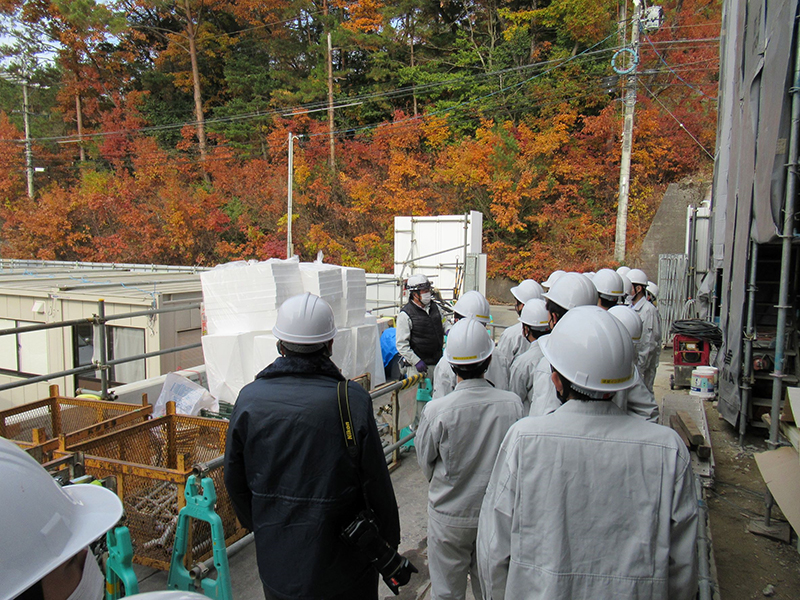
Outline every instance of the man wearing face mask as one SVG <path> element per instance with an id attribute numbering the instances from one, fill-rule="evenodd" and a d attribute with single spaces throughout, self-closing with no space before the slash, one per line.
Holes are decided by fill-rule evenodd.
<path id="1" fill-rule="evenodd" d="M 414 274 L 407 279 L 406 288 L 409 292 L 409 301 L 398 314 L 396 326 L 397 331 L 396 347 L 407 366 L 405 375 L 409 377 L 423 372 L 432 379 L 434 368 L 443 355 L 444 331 L 441 313 L 432 299 L 431 290 L 431 282 L 424 274 Z"/>

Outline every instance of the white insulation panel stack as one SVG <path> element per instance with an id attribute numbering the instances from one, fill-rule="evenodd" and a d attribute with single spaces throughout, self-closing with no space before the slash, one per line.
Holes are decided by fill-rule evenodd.
<path id="1" fill-rule="evenodd" d="M 221 400 L 234 403 L 242 387 L 253 380 L 258 373 L 277 358 L 276 338 L 272 334 L 278 308 L 287 298 L 306 292 L 318 295 L 332 306 L 338 331 L 334 341 L 332 359 L 348 379 L 370 372 L 373 386 L 385 382 L 376 318 L 366 315 L 366 276 L 364 270 L 320 263 L 300 263 L 296 257 L 288 260 L 271 259 L 261 262 L 239 262 L 222 265 L 201 274 L 204 308 L 208 334 L 203 337 L 203 349 L 211 394 Z"/>
<path id="2" fill-rule="evenodd" d="M 270 333 L 262 331 L 226 334 L 224 333 L 210 334 L 202 337 L 202 345 L 210 393 L 219 400 L 231 403 L 235 402 L 242 387 L 253 380 L 255 376 L 265 365 L 260 365 L 255 362 L 253 349 L 254 339 L 258 336 Z"/>
<path id="3" fill-rule="evenodd" d="M 366 275 L 364 270 L 355 268 L 343 267 L 341 270 L 343 286 L 344 299 L 343 303 L 344 307 L 344 316 L 345 326 L 351 327 L 360 326 L 365 322 L 366 306 Z"/>
<path id="4" fill-rule="evenodd" d="M 226 333 L 237 333 L 260 330 L 272 330 L 279 306 L 287 299 L 304 291 L 300 273 L 299 261 L 295 258 L 287 260 L 272 259 L 261 262 L 238 262 L 221 265 L 209 271 L 201 273 L 205 317 L 209 334 Z"/>

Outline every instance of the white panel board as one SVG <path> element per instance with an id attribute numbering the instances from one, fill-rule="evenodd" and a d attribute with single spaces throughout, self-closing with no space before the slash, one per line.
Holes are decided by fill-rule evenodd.
<path id="1" fill-rule="evenodd" d="M 473 211 L 466 215 L 448 215 L 425 217 L 395 217 L 395 275 L 405 278 L 414 273 L 423 273 L 430 277 L 445 299 L 452 299 L 457 282 L 458 267 L 463 268 L 466 254 L 480 254 L 482 249 L 482 213 Z"/>

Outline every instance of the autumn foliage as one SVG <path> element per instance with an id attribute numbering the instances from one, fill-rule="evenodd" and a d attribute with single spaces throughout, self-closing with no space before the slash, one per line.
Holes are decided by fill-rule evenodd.
<path id="1" fill-rule="evenodd" d="M 119 2 L 108 15 L 69 14 L 66 2 L 38 0 L 16 15 L 59 38 L 60 86 L 44 109 L 67 129 L 48 135 L 42 123 L 34 143 L 36 161 L 46 172 L 37 176 L 35 197 L 26 197 L 21 127 L 4 99 L 0 108 L 0 186 L 3 257 L 209 265 L 234 259 L 285 256 L 288 140 L 294 133 L 294 251 L 310 259 L 320 250 L 333 261 L 381 272 L 393 268 L 392 219 L 398 215 L 461 214 L 472 209 L 484 213 L 484 244 L 491 274 L 542 278 L 555 269 L 593 270 L 612 263 L 622 126 L 621 79 L 611 70 L 611 57 L 619 47 L 617 2 L 577 0 L 525 3 L 472 3 L 466 16 L 452 3 L 414 1 L 396 4 L 372 0 L 332 0 L 302 8 L 279 2 Z M 629 244 L 635 252 L 648 228 L 666 184 L 710 167 L 715 135 L 720 2 L 685 0 L 667 5 L 662 28 L 643 33 L 633 152 Z M 327 114 L 326 31 L 334 38 L 335 162 L 331 170 Z M 194 90 L 201 90 L 209 148 L 203 159 L 198 147 Z M 188 30 L 197 46 L 197 80 L 186 48 Z M 23 3 L 6 2 L 1 9 L 11 13 Z M 79 115 L 84 136 L 75 137 Z"/>

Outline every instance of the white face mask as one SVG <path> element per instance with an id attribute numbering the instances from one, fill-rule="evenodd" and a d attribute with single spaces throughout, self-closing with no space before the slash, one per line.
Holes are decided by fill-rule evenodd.
<path id="1" fill-rule="evenodd" d="M 104 596 L 105 578 L 97 562 L 91 552 L 88 552 L 85 561 L 82 576 L 78 585 L 67 600 L 103 600 Z"/>
<path id="2" fill-rule="evenodd" d="M 432 295 L 431 292 L 425 292 L 420 295 L 420 297 L 421 301 L 424 306 L 428 306 L 430 304 Z"/>

